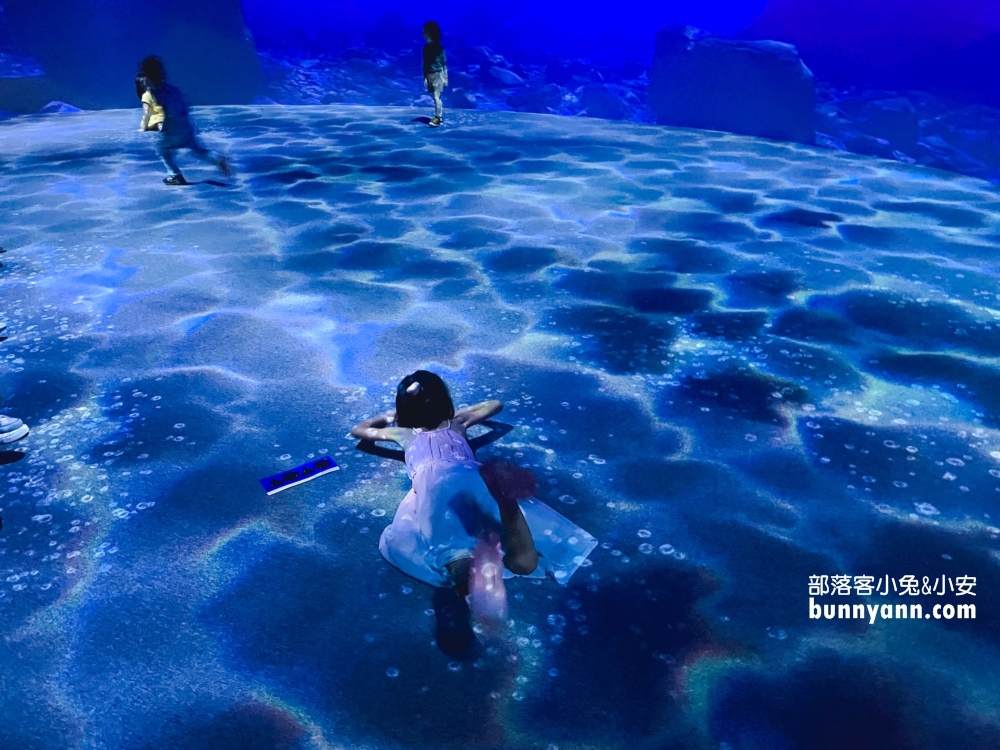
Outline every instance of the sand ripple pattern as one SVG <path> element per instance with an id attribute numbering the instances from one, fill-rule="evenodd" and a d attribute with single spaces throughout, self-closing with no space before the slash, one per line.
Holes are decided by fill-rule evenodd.
<path id="1" fill-rule="evenodd" d="M 166 188 L 150 137 L 135 132 L 135 111 L 24 118 L 0 123 L 0 243 L 8 248 L 0 278 L 11 339 L 3 343 L 3 406 L 32 424 L 24 459 L 4 466 L 0 545 L 0 624 L 7 656 L 0 660 L 0 746 L 41 748 L 634 747 L 818 748 L 853 718 L 855 748 L 978 748 L 998 745 L 997 694 L 997 502 L 1000 497 L 1000 197 L 987 183 L 890 162 L 727 135 L 527 114 L 460 112 L 437 132 L 413 122 L 416 110 L 335 106 L 218 108 L 196 111 L 207 142 L 231 154 L 238 174 L 229 187 L 191 163 L 189 188 Z M 433 647 L 428 593 L 381 563 L 374 543 L 407 485 L 399 463 L 357 454 L 345 434 L 352 421 L 386 406 L 395 378 L 421 365 L 444 372 L 459 402 L 502 397 L 513 431 L 487 451 L 534 466 L 544 497 L 604 542 L 568 588 L 513 584 L 514 629 L 506 646 L 451 665 Z M 977 621 L 882 623 L 808 620 L 809 575 L 978 576 Z M 255 480 L 329 451 L 345 469 L 269 500 Z"/>

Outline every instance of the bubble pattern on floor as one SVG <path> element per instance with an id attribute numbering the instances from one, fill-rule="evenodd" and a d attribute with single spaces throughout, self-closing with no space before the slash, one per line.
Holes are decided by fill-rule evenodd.
<path id="1" fill-rule="evenodd" d="M 730 748 L 980 748 L 1000 745 L 997 507 L 1000 496 L 1000 197 L 987 183 L 899 164 L 728 135 L 538 115 L 462 112 L 430 131 L 416 110 L 355 107 L 195 109 L 207 143 L 231 155 L 237 173 L 230 183 L 184 160 L 191 187 L 165 187 L 151 135 L 135 132 L 137 112 L 36 116 L 0 123 L 1 287 L 10 338 L 1 345 L 3 410 L 30 423 L 32 435 L 3 454 L 0 548 L 0 748 Z M 347 431 L 356 420 L 390 406 L 397 377 L 424 365 L 444 374 L 459 404 L 500 397 L 513 431 L 480 453 L 521 461 L 539 473 L 542 498 L 602 541 L 568 586 L 513 581 L 509 637 L 453 662 L 434 648 L 429 590 L 383 564 L 375 542 L 408 486 L 400 463 L 355 452 Z M 809 619 L 810 575 L 977 576 L 977 620 L 878 621 Z M 343 469 L 268 499 L 256 480 L 329 452 Z M 855 594 L 822 602 L 869 603 Z"/>

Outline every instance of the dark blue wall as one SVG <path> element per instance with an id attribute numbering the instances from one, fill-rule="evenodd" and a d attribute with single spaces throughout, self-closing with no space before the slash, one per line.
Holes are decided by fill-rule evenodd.
<path id="1" fill-rule="evenodd" d="M 1000 105 L 1000 0 L 659 0 L 510 0 L 487 2 L 444 0 L 429 3 L 353 0 L 242 0 L 247 23 L 262 45 L 280 44 L 297 37 L 299 43 L 348 44 L 359 35 L 369 45 L 397 48 L 409 40 L 419 44 L 419 24 L 433 16 L 445 31 L 468 42 L 540 57 L 581 56 L 592 53 L 614 59 L 651 60 L 655 32 L 666 23 L 685 23 L 724 36 L 775 39 L 797 44 L 805 62 L 819 77 L 842 85 L 867 84 L 896 89 L 922 89 Z"/>
<path id="2" fill-rule="evenodd" d="M 742 34 L 754 38 L 777 39 L 796 44 L 805 62 L 820 78 L 840 84 L 867 83 L 890 89 L 930 90 L 1000 106 L 1000 0 L 773 0 Z"/>
<path id="3" fill-rule="evenodd" d="M 130 101 L 130 78 L 136 59 L 153 50 L 169 57 L 176 76 L 198 101 L 246 101 L 260 88 L 251 46 L 242 39 L 242 14 L 259 47 L 295 52 L 293 48 L 312 47 L 312 51 L 331 51 L 359 44 L 393 51 L 420 45 L 420 23 L 432 17 L 440 22 L 448 39 L 489 46 L 511 58 L 602 58 L 610 62 L 629 60 L 650 64 L 656 30 L 666 24 L 688 24 L 724 36 L 792 42 L 819 79 L 843 86 L 865 84 L 896 91 L 925 90 L 1000 107 L 1000 0 L 631 0 L 355 0 L 165 0 L 151 5 L 123 0 L 0 0 L 7 22 L 0 25 L 0 43 L 33 55 L 52 78 L 87 106 L 121 106 Z"/>
<path id="4" fill-rule="evenodd" d="M 248 103 L 261 88 L 260 64 L 253 44 L 248 40 L 239 0 L 173 0 L 143 4 L 128 0 L 3 0 L 2 9 L 11 42 L 38 62 L 46 75 L 47 82 L 33 82 L 38 92 L 24 91 L 24 96 L 0 103 L 13 111 L 31 111 L 35 104 L 58 98 L 86 108 L 138 106 L 133 81 L 139 61 L 149 54 L 160 54 L 167 62 L 171 79 L 181 85 L 193 103 Z"/>
<path id="5" fill-rule="evenodd" d="M 768 0 L 614 0 L 610 2 L 559 0 L 505 0 L 501 2 L 480 2 L 465 0 L 438 0 L 432 3 L 403 2 L 399 0 L 368 2 L 361 0 L 243 0 L 244 13 L 251 30 L 260 38 L 272 37 L 277 33 L 295 31 L 313 37 L 347 32 L 366 33 L 381 21 L 386 26 L 406 24 L 415 29 L 418 43 L 420 23 L 432 18 L 439 21 L 446 33 L 461 36 L 469 42 L 521 48 L 542 54 L 559 53 L 573 47 L 597 45 L 601 53 L 634 58 L 651 57 L 655 31 L 666 23 L 687 23 L 724 35 L 734 34 L 754 20 Z M 613 39 L 613 48 L 600 44 Z M 392 45 L 396 40 L 390 36 L 386 41 Z"/>

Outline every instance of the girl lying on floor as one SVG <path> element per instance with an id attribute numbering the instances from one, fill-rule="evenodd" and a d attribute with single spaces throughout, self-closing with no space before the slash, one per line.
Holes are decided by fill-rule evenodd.
<path id="1" fill-rule="evenodd" d="M 552 577 L 564 584 L 597 544 L 593 537 L 540 501 L 530 498 L 537 493 L 537 483 L 532 472 L 497 459 L 480 465 L 468 444 L 467 430 L 500 412 L 504 404 L 493 399 L 456 412 L 445 382 L 432 372 L 420 370 L 402 379 L 396 391 L 396 411 L 364 420 L 350 431 L 359 440 L 395 442 L 402 447 L 412 487 L 401 503 L 393 519 L 380 538 L 379 550 L 387 562 L 406 574 L 437 588 L 435 599 L 438 645 L 448 653 L 463 652 L 473 641 L 469 613 L 486 629 L 497 630 L 506 617 L 505 568 L 508 576 Z"/>

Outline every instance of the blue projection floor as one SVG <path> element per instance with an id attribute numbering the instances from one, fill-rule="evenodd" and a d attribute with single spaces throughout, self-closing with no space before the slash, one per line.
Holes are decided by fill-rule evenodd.
<path id="1" fill-rule="evenodd" d="M 1000 263 L 1000 197 L 987 183 L 896 163 L 721 134 L 525 114 L 459 112 L 438 132 L 413 121 L 420 110 L 332 106 L 198 109 L 206 141 L 231 155 L 238 173 L 229 187 L 191 161 L 188 188 L 164 187 L 152 135 L 136 133 L 136 111 L 29 117 L 0 123 L 1 288 L 11 338 L 1 345 L 3 410 L 30 423 L 32 435 L 3 456 L 0 547 L 0 746 L 3 750 L 293 748 L 915 749 L 1000 747 L 1000 527 Z M 376 539 L 408 487 L 401 463 L 356 452 L 346 432 L 355 421 L 388 406 L 398 377 L 424 365 L 443 373 L 459 403 L 502 398 L 511 432 L 485 451 L 533 466 L 542 481 L 541 497 L 603 542 L 570 583 L 511 581 L 511 632 L 459 663 L 434 648 L 430 590 L 381 562 Z M 810 620 L 810 575 L 977 577 L 977 620 Z M 343 469 L 268 499 L 257 480 L 329 452 Z M 827 603 L 962 602 L 956 596 L 821 597 Z"/>

